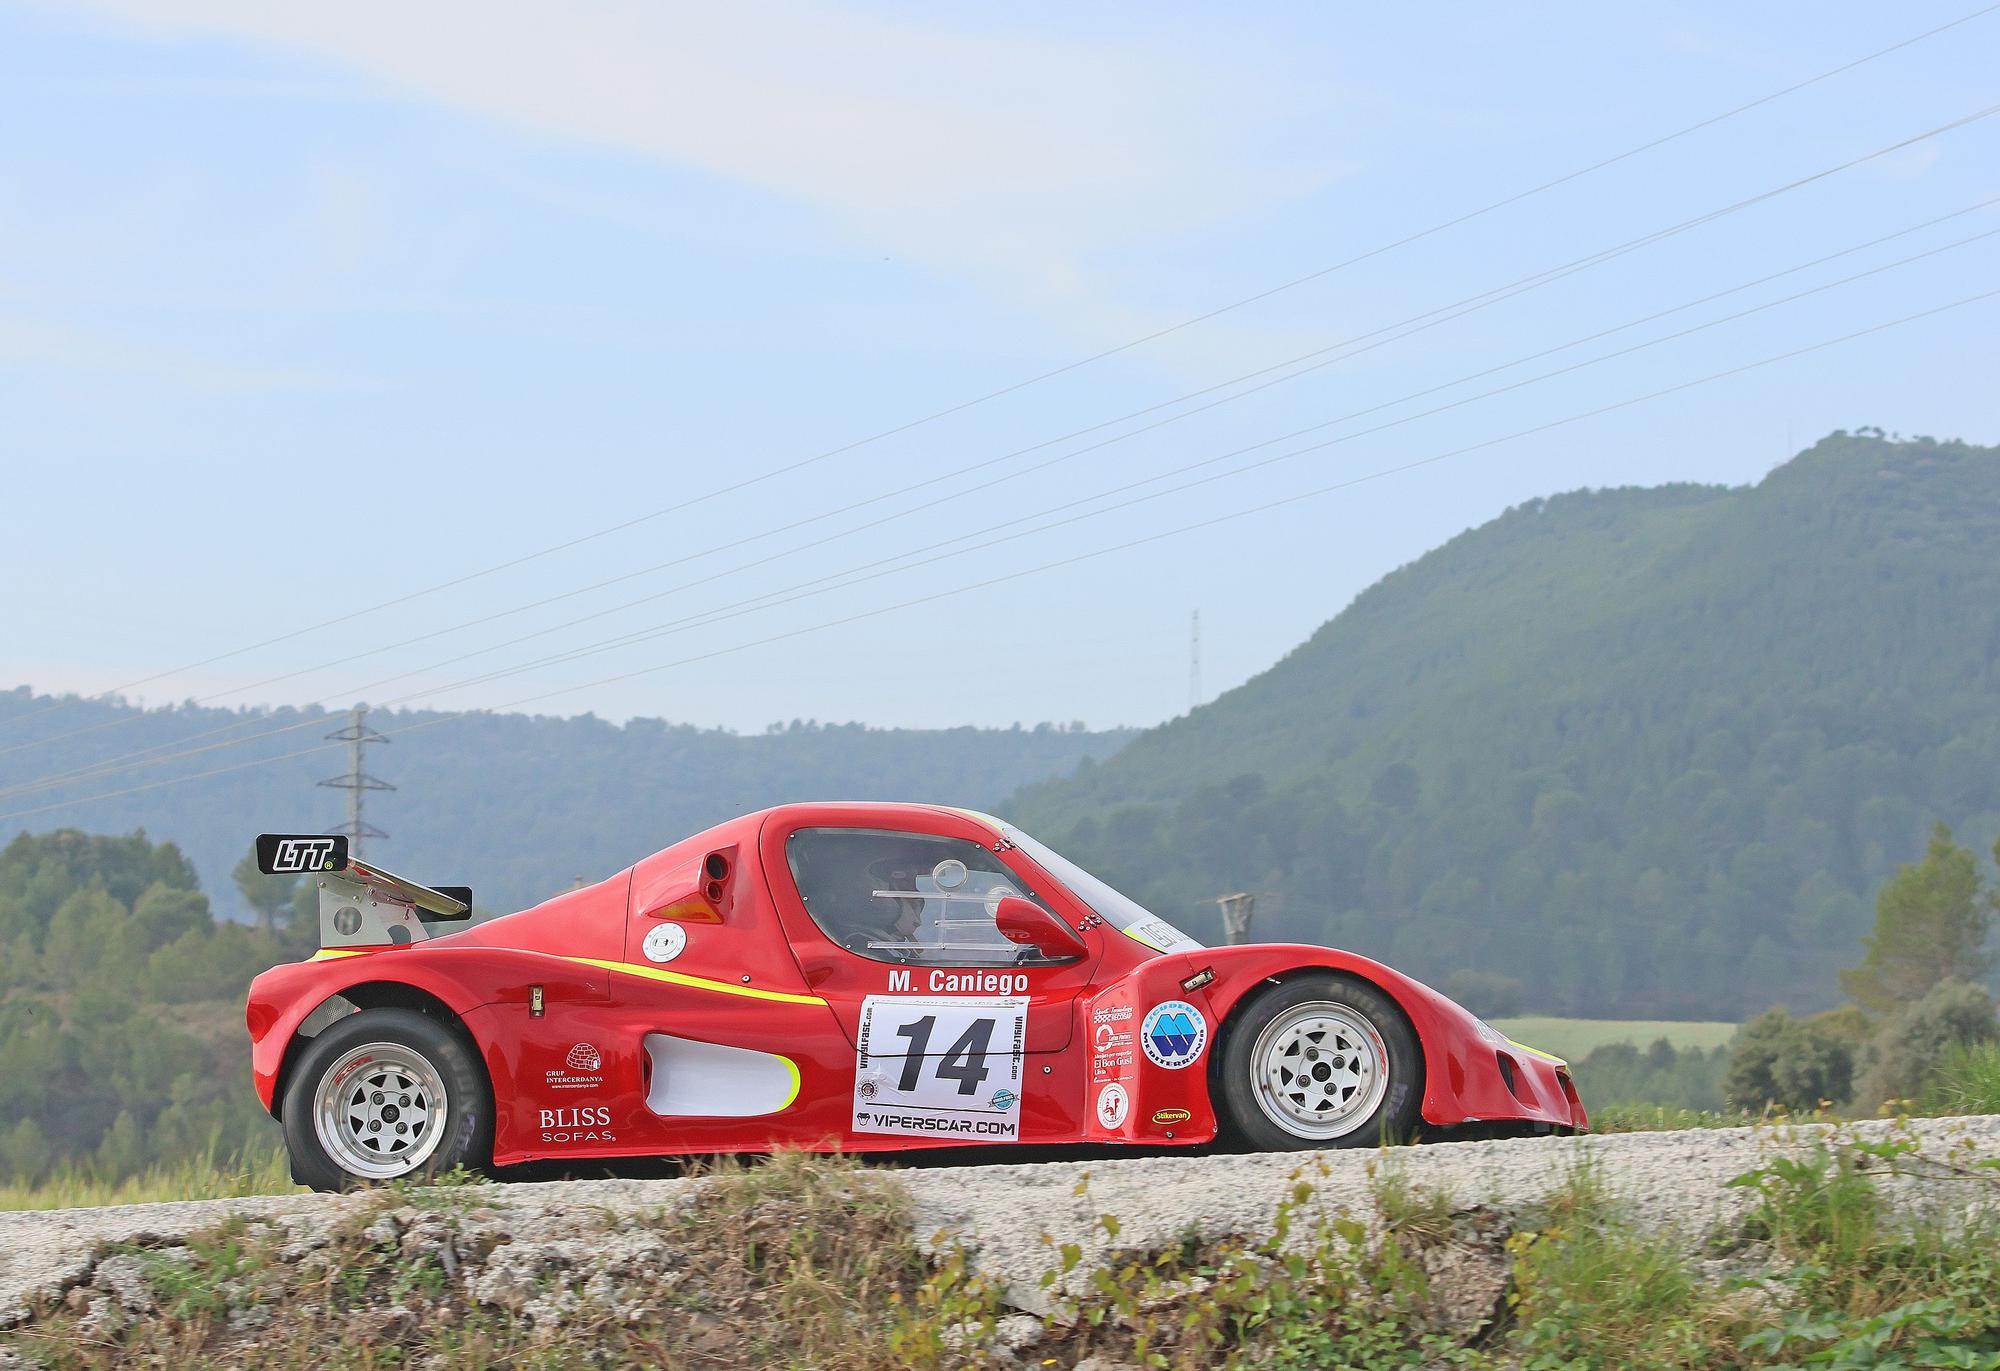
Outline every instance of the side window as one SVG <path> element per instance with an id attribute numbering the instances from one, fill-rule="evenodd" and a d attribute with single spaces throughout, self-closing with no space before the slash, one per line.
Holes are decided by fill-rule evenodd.
<path id="1" fill-rule="evenodd" d="M 821 828 L 798 830 L 787 842 L 787 857 L 793 879 L 809 914 L 824 934 L 849 951 L 880 961 L 938 966 L 1005 966 L 1043 963 L 1038 953 L 1008 941 L 995 926 L 995 912 L 1002 897 L 1016 895 L 1044 903 L 986 848 L 966 840 L 879 830 Z"/>

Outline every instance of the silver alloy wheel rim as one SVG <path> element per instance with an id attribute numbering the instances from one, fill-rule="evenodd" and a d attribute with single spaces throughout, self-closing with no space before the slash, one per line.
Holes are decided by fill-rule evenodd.
<path id="1" fill-rule="evenodd" d="M 1258 1036 L 1251 1057 L 1253 1093 L 1262 1112 L 1280 1128 L 1297 1137 L 1325 1142 L 1351 1134 L 1373 1116 L 1387 1091 L 1391 1064 L 1385 1041 L 1367 1017 L 1351 1007 L 1328 1001 L 1312 1001 L 1291 1007 L 1277 1016 Z"/>
<path id="2" fill-rule="evenodd" d="M 438 1068 L 418 1051 L 400 1043 L 377 1042 L 358 1046 L 345 1053 L 322 1074 L 315 1097 L 314 1116 L 318 1140 L 337 1167 L 358 1178 L 381 1180 L 406 1175 L 423 1165 L 440 1145 L 449 1101 Z"/>

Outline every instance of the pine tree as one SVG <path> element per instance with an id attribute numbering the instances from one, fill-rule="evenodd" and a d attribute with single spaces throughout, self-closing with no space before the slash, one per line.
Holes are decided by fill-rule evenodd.
<path id="1" fill-rule="evenodd" d="M 1874 931 L 1863 940 L 1867 950 L 1861 967 L 1841 972 L 1841 985 L 1855 1002 L 1872 1012 L 1887 1012 L 1914 1001 L 1945 979 L 1981 980 L 1993 961 L 1983 950 L 1994 905 L 1982 884 L 1973 853 L 1955 842 L 1950 829 L 1941 822 L 1934 826 L 1924 859 L 1900 867 L 1878 893 Z"/>
<path id="2" fill-rule="evenodd" d="M 267 934 L 274 933 L 277 915 L 291 908 L 297 877 L 264 874 L 258 867 L 254 847 L 232 868 L 232 878 L 245 902 L 257 917 L 257 926 Z"/>

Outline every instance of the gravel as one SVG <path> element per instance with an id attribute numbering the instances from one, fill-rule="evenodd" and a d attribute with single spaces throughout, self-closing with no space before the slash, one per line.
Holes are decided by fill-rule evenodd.
<path id="1" fill-rule="evenodd" d="M 1039 1276 L 1056 1264 L 1051 1241 L 1080 1245 L 1086 1270 L 1112 1248 L 1098 1216 L 1116 1215 L 1120 1250 L 1161 1247 L 1187 1236 L 1262 1235 L 1298 1177 L 1311 1179 L 1322 1201 L 1368 1220 L 1372 1177 L 1392 1167 L 1412 1184 L 1448 1192 L 1459 1207 L 1518 1207 L 1542 1198 L 1580 1166 L 1593 1167 L 1641 1224 L 1691 1243 L 1745 1208 L 1751 1196 L 1724 1183 L 1773 1155 L 1800 1151 L 1829 1137 L 1906 1135 L 1920 1144 L 1924 1157 L 1961 1161 L 2000 1157 L 2000 1115 L 1839 1126 L 1809 1125 L 1439 1144 L 1397 1149 L 1249 1155 L 1182 1156 L 898 1171 L 911 1196 L 915 1237 L 933 1247 L 960 1241 L 978 1271 L 1008 1284 L 1012 1303 L 1035 1314 L 1048 1312 Z M 233 1215 L 282 1224 L 302 1245 L 369 1200 L 364 1196 L 299 1195 L 0 1214 L 0 1328 L 22 1321 L 34 1299 L 54 1299 L 92 1280 L 107 1243 L 170 1244 Z M 616 1266 L 629 1258 L 601 1236 L 621 1216 L 674 1207 L 702 1180 L 573 1180 L 482 1188 L 478 1206 L 496 1211 L 524 1262 L 536 1246 L 561 1254 L 583 1242 Z M 1966 1203 L 1963 1183 L 1898 1180 L 1888 1190 L 1901 1205 Z"/>

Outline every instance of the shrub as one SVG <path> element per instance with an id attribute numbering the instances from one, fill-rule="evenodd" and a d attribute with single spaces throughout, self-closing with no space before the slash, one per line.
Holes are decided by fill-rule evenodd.
<path id="1" fill-rule="evenodd" d="M 1623 1106 L 1653 1106 L 1696 1111 L 1715 1111 L 1723 1108 L 1727 1050 L 1719 1047 L 1708 1053 L 1697 1047 L 1677 1049 L 1663 1037 L 1643 1051 L 1630 1043 L 1611 1043 L 1595 1048 L 1574 1067 L 1577 1084 L 1594 1115 L 1602 1109 Z"/>
<path id="2" fill-rule="evenodd" d="M 1732 1104 L 1754 1110 L 1775 1107 L 1795 1112 L 1808 1112 L 1822 1103 L 1843 1101 L 1850 1095 L 1854 1066 L 1852 1050 L 1837 1032 L 1812 1020 L 1798 1020 L 1780 1005 L 1744 1025 L 1731 1043 L 1725 1089 Z"/>
<path id="3" fill-rule="evenodd" d="M 1913 1099 L 1923 1094 L 1927 1080 L 1953 1045 L 1990 1042 L 2000 1038 L 1993 999 L 1985 989 L 1964 981 L 1952 980 L 1939 983 L 1917 1000 L 1894 1013 L 1877 1030 L 1863 1049 L 1861 1073 L 1856 1083 L 1856 1104 L 1873 1111 L 1893 1101 Z"/>

